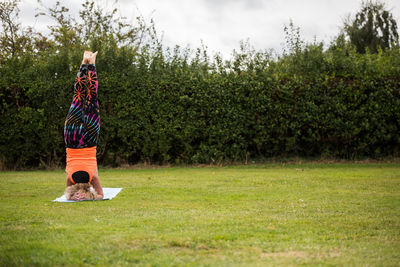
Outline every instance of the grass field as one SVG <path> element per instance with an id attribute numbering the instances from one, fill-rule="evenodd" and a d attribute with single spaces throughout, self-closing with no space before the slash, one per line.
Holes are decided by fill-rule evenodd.
<path id="1" fill-rule="evenodd" d="M 123 266 L 225 266 L 310 265 L 400 266 L 400 164 L 384 164 L 310 164 L 284 165 L 279 164 L 225 167 L 100 170 L 99 174 L 104 187 L 124 187 L 123 191 L 114 200 L 76 203 L 55 203 L 50 201 L 63 194 L 65 174 L 61 171 L 0 172 L 0 266 L 53 266 L 58 265 L 77 266 L 106 265 Z"/>

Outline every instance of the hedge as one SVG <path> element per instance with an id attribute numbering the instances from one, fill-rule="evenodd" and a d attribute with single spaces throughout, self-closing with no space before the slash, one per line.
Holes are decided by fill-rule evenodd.
<path id="1" fill-rule="evenodd" d="M 346 46 L 333 46 L 325 51 L 321 45 L 309 44 L 300 51 L 275 58 L 268 53 L 245 50 L 235 53 L 230 60 L 224 61 L 217 55 L 212 59 L 199 53 L 191 57 L 183 49 L 150 51 L 145 49 L 136 50 L 117 47 L 110 41 L 97 48 L 99 52 L 97 66 L 99 81 L 99 94 L 101 109 L 101 131 L 98 149 L 98 160 L 101 165 L 133 164 L 138 162 L 161 163 L 216 163 L 291 156 L 306 157 L 329 157 L 350 159 L 372 157 L 398 156 L 400 151 L 400 52 L 398 48 L 376 54 L 357 54 L 353 48 Z M 0 94 L 1 100 L 0 157 L 4 168 L 42 167 L 65 164 L 65 152 L 63 140 L 63 123 L 72 98 L 72 85 L 79 66 L 81 49 L 58 52 L 44 51 L 7 58 L 0 66 Z"/>

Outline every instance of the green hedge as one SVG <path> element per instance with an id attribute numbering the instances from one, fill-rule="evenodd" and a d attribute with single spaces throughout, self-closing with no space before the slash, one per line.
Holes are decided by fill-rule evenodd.
<path id="1" fill-rule="evenodd" d="M 330 157 L 351 159 L 369 157 L 400 156 L 400 52 L 398 48 L 376 54 L 358 54 L 348 45 L 333 45 L 326 51 L 319 45 L 307 45 L 303 49 L 276 58 L 267 53 L 256 53 L 245 49 L 233 55 L 232 59 L 223 62 L 217 55 L 211 61 L 206 55 L 206 51 L 200 51 L 190 58 L 190 51 L 178 49 L 174 51 L 145 49 L 137 50 L 118 46 L 111 40 L 91 48 L 99 51 L 97 66 L 99 81 L 99 94 L 101 109 L 101 131 L 98 149 L 99 163 L 105 165 L 131 164 L 144 161 L 154 163 L 215 163 L 274 157 L 298 156 L 303 157 Z M 64 165 L 65 153 L 63 138 L 63 123 L 72 98 L 72 87 L 83 49 L 76 45 L 74 49 L 57 47 L 53 49 L 9 57 L 0 65 L 0 91 L 1 103 L 0 154 L 3 167 L 12 168 Z"/>

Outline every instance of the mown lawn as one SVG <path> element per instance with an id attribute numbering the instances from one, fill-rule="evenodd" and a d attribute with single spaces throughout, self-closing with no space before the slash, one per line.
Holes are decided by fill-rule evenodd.
<path id="1" fill-rule="evenodd" d="M 100 170 L 100 177 L 104 187 L 124 187 L 123 191 L 114 200 L 76 203 L 55 203 L 50 201 L 64 193 L 65 175 L 62 171 L 0 172 L 0 266 L 7 266 L 92 266 L 133 266 L 220 266 L 315 265 L 400 266 L 400 164 L 312 164 L 284 165 L 279 164 L 225 167 Z"/>

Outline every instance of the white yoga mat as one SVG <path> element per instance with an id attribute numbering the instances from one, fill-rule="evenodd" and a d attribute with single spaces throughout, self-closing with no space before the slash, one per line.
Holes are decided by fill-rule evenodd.
<path id="1" fill-rule="evenodd" d="M 110 200 L 117 196 L 122 189 L 123 188 L 103 188 L 104 198 L 99 200 Z M 52 201 L 55 202 L 80 202 L 82 201 L 67 200 L 64 194 L 62 196 Z M 86 201 L 96 201 L 94 200 L 83 200 Z"/>

